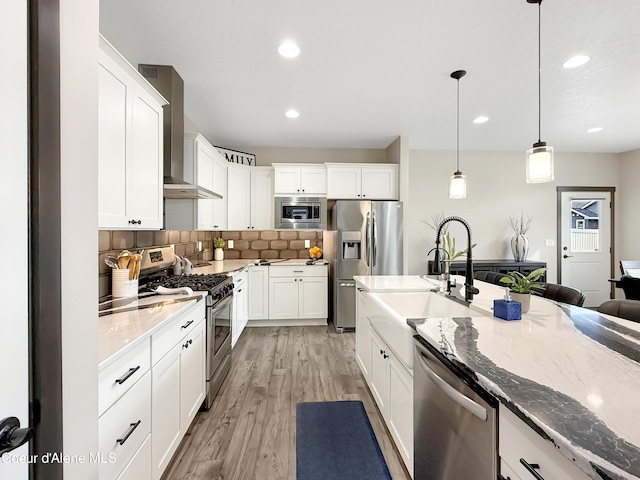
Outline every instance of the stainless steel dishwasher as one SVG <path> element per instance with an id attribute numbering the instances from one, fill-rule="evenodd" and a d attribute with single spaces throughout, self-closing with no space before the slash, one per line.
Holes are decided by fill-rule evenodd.
<path id="1" fill-rule="evenodd" d="M 497 480 L 497 450 L 496 415 L 497 401 L 485 392 L 481 395 L 465 383 L 437 358 L 438 352 L 419 336 L 414 336 L 414 478 L 418 480 L 426 479 L 431 480 Z"/>

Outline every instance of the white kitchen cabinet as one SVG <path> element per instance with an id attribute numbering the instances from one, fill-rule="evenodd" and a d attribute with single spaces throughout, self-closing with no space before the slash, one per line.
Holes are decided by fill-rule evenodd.
<path id="1" fill-rule="evenodd" d="M 128 381 L 132 382 L 129 389 L 116 401 L 111 404 L 98 419 L 98 450 L 101 461 L 98 470 L 98 479 L 103 480 L 115 480 L 122 472 L 141 446 L 147 439 L 151 431 L 151 374 L 148 367 L 139 379 L 132 375 L 126 378 L 121 375 L 120 379 L 125 378 L 123 385 Z M 130 362 L 126 361 L 117 363 L 123 367 Z M 146 350 L 148 356 L 149 347 L 147 341 Z M 112 381 L 117 383 L 117 379 L 112 377 Z"/>
<path id="2" fill-rule="evenodd" d="M 101 36 L 100 39 L 98 78 L 98 227 L 105 229 L 128 229 L 132 230 L 159 229 L 163 228 L 163 145 L 163 113 L 162 106 L 168 102 Z"/>
<path id="3" fill-rule="evenodd" d="M 325 165 L 311 164 L 273 164 L 275 176 L 275 184 L 274 191 L 276 196 L 288 196 L 292 195 L 309 196 L 325 196 L 327 192 L 327 182 L 326 169 Z"/>
<path id="4" fill-rule="evenodd" d="M 413 376 L 397 357 L 385 341 L 374 328 L 369 325 L 370 331 L 371 360 L 370 373 L 368 380 L 368 385 L 396 445 L 409 472 L 413 472 Z"/>
<path id="5" fill-rule="evenodd" d="M 326 265 L 303 266 L 273 266 L 269 266 L 269 320 L 284 320 L 286 325 L 303 324 L 326 324 L 328 313 L 328 271 Z"/>
<path id="6" fill-rule="evenodd" d="M 334 199 L 396 200 L 398 196 L 398 165 L 394 164 L 343 164 L 327 163 L 327 199 Z"/>
<path id="7" fill-rule="evenodd" d="M 227 188 L 228 206 L 228 212 L 227 229 L 232 230 L 246 230 L 250 229 L 263 230 L 273 229 L 274 223 L 273 211 L 274 207 L 273 196 L 273 169 L 269 167 L 252 167 L 229 164 L 227 172 L 228 176 Z"/>
<path id="8" fill-rule="evenodd" d="M 222 196 L 222 199 L 191 199 L 169 198 L 165 199 L 165 228 L 173 230 L 226 230 L 227 203 L 226 195 L 227 183 L 227 162 L 223 157 L 201 134 L 187 133 L 184 139 L 184 162 L 183 177 L 186 182 L 203 187 Z"/>
<path id="9" fill-rule="evenodd" d="M 545 440 L 506 407 L 500 404 L 498 424 L 499 434 L 499 454 L 501 458 L 501 466 L 506 463 L 509 469 L 522 479 L 534 478 L 532 475 L 519 460 L 523 459 L 530 464 L 536 464 L 540 467 L 535 470 L 540 476 L 548 480 L 559 479 L 586 480 L 590 478 L 570 460 L 557 450 L 550 442 Z"/>
<path id="10" fill-rule="evenodd" d="M 370 376 L 371 364 L 371 333 L 369 320 L 367 316 L 367 312 L 368 294 L 366 290 L 362 288 L 357 288 L 356 295 L 356 326 L 355 330 L 356 340 L 356 359 L 364 377 L 368 381 Z"/>
<path id="11" fill-rule="evenodd" d="M 149 435 L 132 459 L 117 479 L 118 480 L 132 480 L 151 479 L 151 436 Z"/>
<path id="12" fill-rule="evenodd" d="M 248 305 L 248 274 L 247 270 L 242 270 L 244 271 L 234 273 L 233 276 L 234 287 L 233 296 L 233 307 L 231 333 L 232 333 L 232 347 L 234 346 L 241 335 L 247 323 L 248 315 L 247 309 Z"/>
<path id="13" fill-rule="evenodd" d="M 272 230 L 274 227 L 274 206 L 273 183 L 273 168 L 269 167 L 249 167 L 251 170 L 251 197 L 250 201 L 251 217 L 251 229 L 262 230 Z"/>
<path id="14" fill-rule="evenodd" d="M 264 320 L 269 318 L 269 266 L 251 266 L 248 270 L 248 320 Z"/>
<path id="15" fill-rule="evenodd" d="M 386 344 L 371 326 L 371 332 L 370 339 L 372 356 L 371 361 L 370 388 L 373 396 L 385 420 L 388 416 L 388 407 L 390 390 L 389 389 L 389 363 L 388 359 L 389 355 Z"/>
<path id="16" fill-rule="evenodd" d="M 250 167 L 230 164 L 227 170 L 228 223 L 228 230 L 246 230 L 251 228 L 251 176 Z"/>
<path id="17" fill-rule="evenodd" d="M 152 442 L 152 480 L 160 479 L 205 397 L 205 340 L 204 301 L 200 301 L 187 311 L 152 335 L 152 386 L 151 399 L 152 405 L 151 420 Z"/>

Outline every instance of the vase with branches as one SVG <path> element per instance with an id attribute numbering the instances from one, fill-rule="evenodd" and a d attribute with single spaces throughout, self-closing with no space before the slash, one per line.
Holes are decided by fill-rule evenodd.
<path id="1" fill-rule="evenodd" d="M 525 235 L 530 227 L 532 219 L 528 215 L 525 220 L 523 211 L 520 216 L 508 216 L 510 217 L 506 220 L 513 230 L 515 235 L 511 239 L 511 247 L 514 258 L 517 262 L 525 261 L 529 250 L 529 240 Z"/>

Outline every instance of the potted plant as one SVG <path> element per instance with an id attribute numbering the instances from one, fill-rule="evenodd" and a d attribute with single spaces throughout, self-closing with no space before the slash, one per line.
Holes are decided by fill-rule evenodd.
<path id="1" fill-rule="evenodd" d="M 223 260 L 224 258 L 224 251 L 223 249 L 225 245 L 225 241 L 222 238 L 218 237 L 213 240 L 214 248 L 215 246 L 214 253 L 214 260 Z"/>
<path id="2" fill-rule="evenodd" d="M 530 299 L 531 295 L 534 291 L 544 289 L 544 285 L 535 282 L 543 276 L 547 269 L 547 267 L 535 269 L 526 276 L 519 272 L 515 271 L 508 272 L 508 276 L 505 276 L 500 279 L 500 282 L 505 284 L 509 287 L 510 293 L 512 299 L 520 302 L 522 306 L 522 313 L 527 313 L 530 306 Z"/>

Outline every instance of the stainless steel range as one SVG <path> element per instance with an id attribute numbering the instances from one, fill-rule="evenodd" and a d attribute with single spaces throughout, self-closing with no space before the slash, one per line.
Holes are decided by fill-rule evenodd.
<path id="1" fill-rule="evenodd" d="M 140 279 L 140 292 L 154 292 L 160 286 L 170 289 L 188 287 L 195 291 L 207 292 L 206 303 L 206 397 L 204 405 L 206 409 L 210 408 L 213 401 L 231 367 L 231 328 L 233 289 L 232 277 L 225 274 L 208 274 L 170 275 L 166 274 L 166 267 L 172 265 L 175 260 L 173 256 L 173 251 L 169 246 L 164 248 L 145 252 L 142 263 L 142 273 Z"/>

